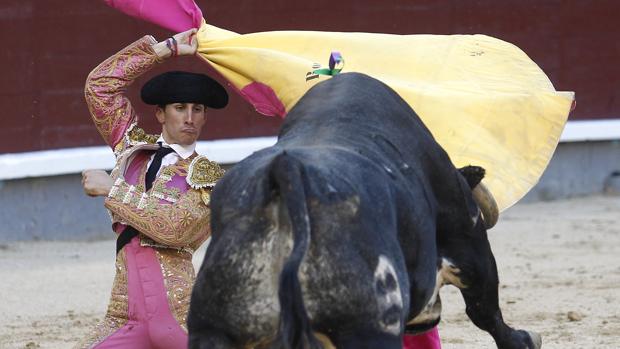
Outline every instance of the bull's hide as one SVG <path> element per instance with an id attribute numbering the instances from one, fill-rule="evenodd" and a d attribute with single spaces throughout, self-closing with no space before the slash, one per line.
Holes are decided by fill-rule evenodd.
<path id="1" fill-rule="evenodd" d="M 217 184 L 212 194 L 212 238 L 194 288 L 188 322 L 191 348 L 281 347 L 286 348 L 319 347 L 312 332 L 320 332 L 338 348 L 400 348 L 402 332 L 409 321 L 414 331 L 429 328 L 439 320 L 437 287 L 448 280 L 462 287 L 469 315 L 476 324 L 496 336 L 501 348 L 534 347 L 528 334 L 510 329 L 503 323 L 497 302 L 497 274 L 478 208 L 472 198 L 470 186 L 409 105 L 385 84 L 362 74 L 346 73 L 316 85 L 291 110 L 283 125 L 276 145 L 255 153 L 232 168 Z"/>

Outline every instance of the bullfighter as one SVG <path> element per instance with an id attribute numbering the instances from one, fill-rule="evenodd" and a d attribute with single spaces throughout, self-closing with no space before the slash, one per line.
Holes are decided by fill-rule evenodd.
<path id="1" fill-rule="evenodd" d="M 161 135 L 149 135 L 137 126 L 138 117 L 125 92 L 133 81 L 170 57 L 195 54 L 197 46 L 195 35 L 196 29 L 177 34 L 161 43 L 150 36 L 145 36 L 105 60 L 90 73 L 86 81 L 85 98 L 93 120 L 99 132 L 116 156 L 116 165 L 110 175 L 101 170 L 88 170 L 83 173 L 84 192 L 92 196 L 105 196 L 105 206 L 112 217 L 113 229 L 117 235 L 116 273 L 107 312 L 104 318 L 75 348 L 187 348 L 186 318 L 195 274 L 192 262 L 192 254 L 210 235 L 210 217 L 209 200 L 211 188 L 223 174 L 223 170 L 215 163 L 195 152 L 196 142 L 205 123 L 208 108 L 224 108 L 228 101 L 228 95 L 221 85 L 206 75 L 186 72 L 168 72 L 154 77 L 142 87 L 141 98 L 146 104 L 155 105 L 155 116 L 161 125 Z"/>

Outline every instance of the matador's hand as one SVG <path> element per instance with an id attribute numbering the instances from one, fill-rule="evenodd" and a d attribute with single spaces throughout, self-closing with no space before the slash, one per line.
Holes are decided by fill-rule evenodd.
<path id="1" fill-rule="evenodd" d="M 112 188 L 113 182 L 112 178 L 105 171 L 101 170 L 86 170 L 82 172 L 82 185 L 86 194 L 93 197 L 100 196 L 107 196 Z"/>
<path id="2" fill-rule="evenodd" d="M 198 45 L 196 35 L 197 29 L 193 28 L 184 32 L 178 33 L 173 36 L 177 43 L 178 50 L 177 52 L 179 56 L 186 55 L 193 55 L 196 53 Z"/>
<path id="3" fill-rule="evenodd" d="M 176 34 L 172 37 L 157 43 L 152 46 L 157 55 L 162 58 L 167 58 L 171 56 L 175 56 L 194 55 L 197 50 L 198 44 L 196 36 L 197 30 L 195 28 Z"/>

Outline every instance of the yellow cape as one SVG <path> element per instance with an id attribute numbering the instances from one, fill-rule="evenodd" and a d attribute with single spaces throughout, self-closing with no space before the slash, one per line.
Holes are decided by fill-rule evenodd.
<path id="1" fill-rule="evenodd" d="M 321 64 L 325 67 L 331 51 L 339 51 L 347 62 L 342 72 L 361 72 L 377 78 L 393 88 L 412 106 L 457 167 L 471 164 L 484 167 L 487 172 L 484 182 L 493 194 L 501 210 L 508 208 L 524 196 L 537 182 L 547 165 L 557 145 L 574 99 L 574 92 L 556 92 L 546 75 L 525 53 L 512 44 L 484 35 L 402 35 L 297 31 L 281 31 L 246 34 L 242 35 L 209 25 L 203 21 L 198 33 L 198 53 L 241 92 L 252 83 L 261 83 L 272 89 L 285 110 L 289 111 L 306 91 L 318 82 L 330 78 L 324 75 L 307 81 L 306 76 Z M 254 102 L 256 109 L 266 114 L 279 114 L 268 109 Z"/>

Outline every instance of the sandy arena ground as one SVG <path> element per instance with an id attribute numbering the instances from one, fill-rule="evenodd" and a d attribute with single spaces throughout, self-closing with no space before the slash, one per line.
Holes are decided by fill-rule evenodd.
<path id="1" fill-rule="evenodd" d="M 497 227 L 489 234 L 500 272 L 500 302 L 507 322 L 518 327 L 536 331 L 543 335 L 543 348 L 620 348 L 620 218 L 620 197 L 593 197 L 543 203 L 519 204 L 504 213 Z M 113 276 L 114 240 L 93 242 L 31 242 L 0 245 L 0 348 L 69 348 L 101 318 L 106 307 Z M 496 348 L 490 336 L 474 327 L 464 313 L 464 303 L 454 286 L 442 289 L 444 312 L 440 330 L 445 348 Z M 196 254 L 195 263 L 199 266 L 204 250 Z"/>

